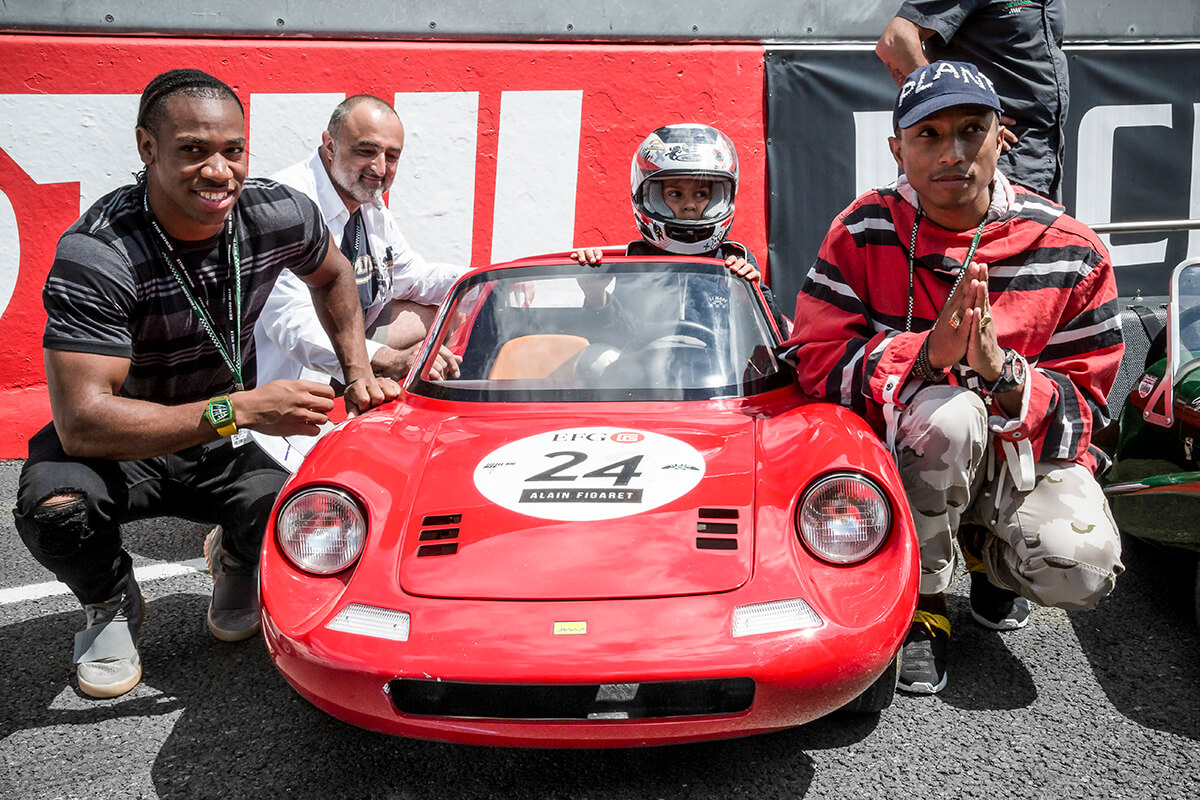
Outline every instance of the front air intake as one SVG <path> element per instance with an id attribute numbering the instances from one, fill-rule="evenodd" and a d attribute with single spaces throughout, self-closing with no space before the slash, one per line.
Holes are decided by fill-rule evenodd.
<path id="1" fill-rule="evenodd" d="M 754 699 L 755 683 L 749 678 L 665 682 L 568 685 L 537 685 L 481 684 L 419 679 L 396 679 L 386 685 L 392 702 L 400 713 L 424 717 L 541 720 L 637 720 L 736 714 L 748 711 Z"/>

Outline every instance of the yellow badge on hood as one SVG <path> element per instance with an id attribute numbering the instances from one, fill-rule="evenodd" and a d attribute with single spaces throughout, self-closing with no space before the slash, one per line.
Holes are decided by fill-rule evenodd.
<path id="1" fill-rule="evenodd" d="M 554 625 L 553 635 L 585 635 L 587 632 L 587 621 L 556 621 Z"/>

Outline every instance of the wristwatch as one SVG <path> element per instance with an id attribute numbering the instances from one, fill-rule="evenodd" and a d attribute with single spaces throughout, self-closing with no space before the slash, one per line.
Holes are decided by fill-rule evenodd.
<path id="1" fill-rule="evenodd" d="M 209 399 L 204 412 L 204 417 L 215 429 L 220 436 L 227 437 L 237 433 L 237 428 L 235 420 L 234 409 L 229 396 L 224 395 Z"/>
<path id="2" fill-rule="evenodd" d="M 1010 392 L 1020 388 L 1024 385 L 1027 372 L 1027 363 L 1021 355 L 1011 348 L 1004 348 L 1004 361 L 1000 375 L 996 382 L 990 389 L 989 394 Z"/>

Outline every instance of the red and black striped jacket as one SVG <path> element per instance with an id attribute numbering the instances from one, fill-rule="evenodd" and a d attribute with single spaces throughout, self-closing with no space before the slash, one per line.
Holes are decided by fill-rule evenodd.
<path id="1" fill-rule="evenodd" d="M 990 305 L 999 344 L 1023 354 L 1031 367 L 1021 420 L 991 419 L 999 456 L 1030 448 L 1035 460 L 1059 459 L 1078 462 L 1094 470 L 1103 455 L 1090 445 L 1092 433 L 1110 421 L 1105 401 L 1124 353 L 1115 280 L 1107 251 L 1096 235 L 1055 203 L 1007 182 L 998 174 L 997 190 L 1008 198 L 997 218 L 986 224 L 973 260 L 988 264 Z M 919 350 L 951 290 L 976 231 L 949 231 L 924 218 L 920 222 L 915 250 L 911 332 L 905 332 L 909 295 L 908 247 L 916 209 L 896 186 L 864 193 L 834 220 L 797 298 L 794 333 L 785 346 L 785 358 L 795 366 L 800 387 L 808 394 L 855 409 L 885 436 L 885 406 L 911 395 L 910 374 Z M 964 363 L 951 370 L 949 381 L 978 389 L 979 378 Z"/>

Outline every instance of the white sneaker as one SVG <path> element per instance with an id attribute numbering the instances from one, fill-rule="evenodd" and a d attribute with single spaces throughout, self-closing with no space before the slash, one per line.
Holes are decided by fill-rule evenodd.
<path id="1" fill-rule="evenodd" d="M 123 589 L 107 601 L 83 606 L 87 617 L 87 629 L 76 634 L 74 660 L 77 666 L 77 679 L 80 690 L 91 697 L 100 698 L 117 697 L 133 689 L 142 679 L 142 667 L 137 647 L 138 634 L 145 617 L 144 599 L 131 571 L 126 578 Z"/>

